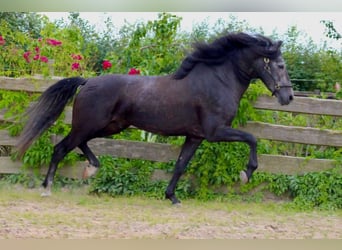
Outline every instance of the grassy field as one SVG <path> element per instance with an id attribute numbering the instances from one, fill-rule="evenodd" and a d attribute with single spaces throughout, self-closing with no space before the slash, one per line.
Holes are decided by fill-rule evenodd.
<path id="1" fill-rule="evenodd" d="M 221 202 L 217 201 L 203 202 L 195 200 L 184 200 L 181 206 L 172 206 L 169 201 L 140 197 L 114 197 L 89 195 L 86 188 L 60 189 L 55 192 L 52 197 L 42 198 L 38 189 L 27 189 L 17 185 L 7 185 L 0 185 L 0 239 L 36 238 L 43 239 L 115 239 L 119 238 L 130 239 L 142 238 L 153 239 L 261 239 L 309 239 L 313 238 L 326 239 L 342 239 L 342 211 L 320 211 L 300 212 L 289 209 L 283 202 L 267 202 L 263 203 L 243 202 Z"/>

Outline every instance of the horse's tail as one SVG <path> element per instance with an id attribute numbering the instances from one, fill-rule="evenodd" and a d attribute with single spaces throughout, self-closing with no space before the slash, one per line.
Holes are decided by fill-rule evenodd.
<path id="1" fill-rule="evenodd" d="M 68 102 L 75 94 L 79 86 L 85 84 L 87 80 L 80 77 L 64 78 L 51 86 L 42 94 L 35 105 L 26 112 L 25 116 L 27 120 L 26 124 L 19 138 L 17 145 L 18 152 L 19 156 L 22 156 L 35 139 L 36 139 L 47 129 L 54 123 L 63 111 Z"/>

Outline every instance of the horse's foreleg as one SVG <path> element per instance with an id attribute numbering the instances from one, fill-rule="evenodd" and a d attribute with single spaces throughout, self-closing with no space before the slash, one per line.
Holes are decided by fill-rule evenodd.
<path id="1" fill-rule="evenodd" d="M 99 168 L 100 164 L 98 160 L 92 151 L 91 151 L 86 142 L 80 144 L 79 147 L 88 160 L 89 161 L 89 165 L 85 167 L 83 174 L 83 179 L 85 179 L 95 175 Z"/>
<path id="2" fill-rule="evenodd" d="M 208 141 L 216 142 L 220 141 L 231 142 L 244 142 L 248 144 L 250 148 L 249 160 L 247 165 L 247 169 L 243 171 L 241 171 L 240 176 L 242 183 L 247 183 L 258 166 L 257 157 L 257 140 L 252 134 L 228 127 L 218 127 L 212 135 L 208 136 Z"/>
<path id="3" fill-rule="evenodd" d="M 196 150 L 201 143 L 202 139 L 187 137 L 185 142 L 182 147 L 181 152 L 176 163 L 174 173 L 165 193 L 166 198 L 171 200 L 172 204 L 176 204 L 180 203 L 175 194 L 175 189 L 178 181 L 181 176 L 184 172 L 186 167 L 194 154 Z"/>

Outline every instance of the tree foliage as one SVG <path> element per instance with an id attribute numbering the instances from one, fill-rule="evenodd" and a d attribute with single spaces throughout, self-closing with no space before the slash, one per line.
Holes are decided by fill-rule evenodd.
<path id="1" fill-rule="evenodd" d="M 25 12 L 0 12 L 0 21 L 5 21 L 8 25 L 12 32 L 20 32 L 28 35 L 33 38 L 39 38 L 40 34 L 40 32 L 43 28 L 49 21 L 47 17 L 39 15 L 40 14 Z"/>
<path id="2" fill-rule="evenodd" d="M 322 92 L 327 91 L 334 91 L 334 84 L 341 81 L 342 77 L 342 70 L 341 66 L 342 62 L 342 51 L 330 50 L 325 44 L 321 47 L 314 43 L 312 39 L 298 30 L 299 29 L 295 26 L 290 27 L 285 35 L 284 44 L 284 57 L 291 80 L 293 82 L 295 90 L 306 91 L 322 90 Z"/>
<path id="3" fill-rule="evenodd" d="M 337 40 L 342 39 L 342 37 L 341 33 L 337 31 L 335 27 L 333 22 L 331 21 L 325 20 L 320 21 L 325 25 L 326 29 L 326 35 L 329 39 L 330 38 Z"/>

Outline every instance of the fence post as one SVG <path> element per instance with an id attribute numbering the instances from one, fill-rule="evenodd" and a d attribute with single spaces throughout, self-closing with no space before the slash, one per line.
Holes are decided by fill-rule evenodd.
<path id="1" fill-rule="evenodd" d="M 54 65 L 55 67 L 54 63 L 55 65 L 55 60 L 53 59 L 49 59 L 48 63 L 49 71 L 50 76 L 54 76 Z"/>

